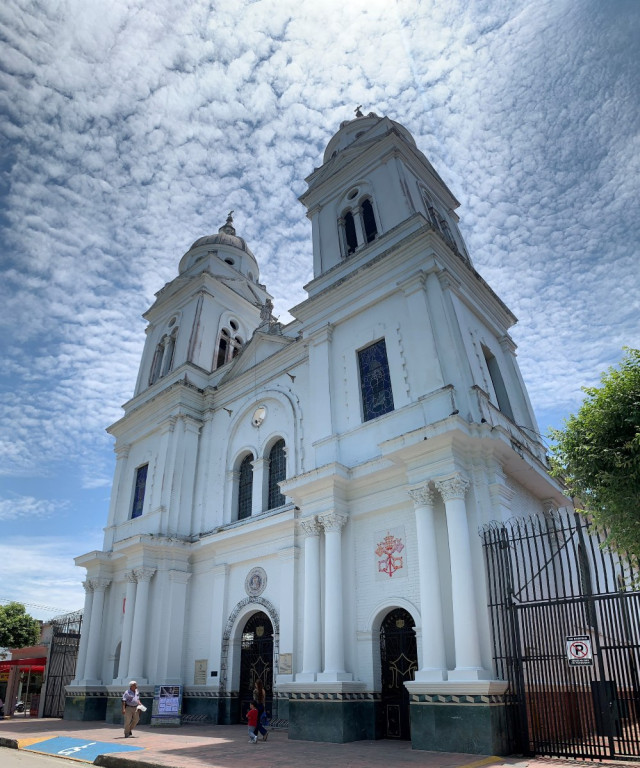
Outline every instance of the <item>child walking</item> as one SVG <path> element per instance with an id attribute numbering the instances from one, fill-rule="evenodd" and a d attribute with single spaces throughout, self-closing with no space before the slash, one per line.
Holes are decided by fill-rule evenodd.
<path id="1" fill-rule="evenodd" d="M 257 735 L 256 735 L 258 724 L 258 711 L 257 704 L 253 699 L 248 707 L 250 707 L 247 713 L 248 732 L 249 738 L 249 742 L 255 744 L 257 743 Z"/>

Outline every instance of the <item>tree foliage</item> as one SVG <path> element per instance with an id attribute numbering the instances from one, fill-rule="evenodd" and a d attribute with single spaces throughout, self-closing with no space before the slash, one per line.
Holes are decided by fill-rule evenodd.
<path id="1" fill-rule="evenodd" d="M 15 649 L 35 645 L 39 642 L 41 630 L 40 623 L 28 614 L 23 604 L 16 602 L 11 602 L 5 605 L 0 605 L 0 646 Z"/>
<path id="2" fill-rule="evenodd" d="M 636 559 L 640 556 L 640 350 L 625 348 L 625 354 L 619 368 L 611 368 L 602 375 L 600 387 L 583 388 L 586 397 L 578 413 L 566 419 L 564 429 L 551 431 L 556 444 L 551 449 L 554 474 L 562 476 L 571 494 L 579 498 L 582 506 L 609 534 L 608 544 L 621 551 L 625 551 Z"/>

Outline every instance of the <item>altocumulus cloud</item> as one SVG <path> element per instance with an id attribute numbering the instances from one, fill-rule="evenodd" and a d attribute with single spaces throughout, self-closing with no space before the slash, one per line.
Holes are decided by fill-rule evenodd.
<path id="1" fill-rule="evenodd" d="M 594 382 L 603 368 L 620 358 L 622 344 L 638 345 L 637 184 L 640 151 L 637 128 L 638 84 L 634 46 L 640 32 L 640 6 L 632 2 L 493 0 L 475 4 L 370 0 L 347 3 L 281 0 L 186 2 L 116 0 L 99 6 L 78 0 L 54 4 L 7 0 L 0 9 L 2 109 L 0 113 L 3 274 L 0 319 L 6 362 L 2 370 L 0 473 L 13 479 L 55 474 L 62 461 L 82 487 L 94 488 L 109 484 L 113 457 L 104 427 L 120 417 L 119 405 L 131 396 L 144 337 L 142 314 L 162 285 L 176 274 L 178 259 L 196 237 L 216 231 L 232 208 L 237 229 L 260 260 L 262 280 L 275 297 L 275 313 L 287 321 L 287 309 L 301 300 L 312 269 L 310 226 L 297 199 L 329 138 L 357 104 L 404 123 L 461 202 L 461 224 L 476 268 L 521 319 L 513 334 L 521 350 L 519 360 L 543 429 L 580 403 L 580 385 Z M 107 517 L 105 508 L 95 511 L 97 526 Z"/>

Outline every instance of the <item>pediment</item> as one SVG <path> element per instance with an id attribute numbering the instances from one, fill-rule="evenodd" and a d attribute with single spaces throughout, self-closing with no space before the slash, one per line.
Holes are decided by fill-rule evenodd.
<path id="1" fill-rule="evenodd" d="M 228 370 L 218 384 L 222 384 L 237 377 L 261 363 L 295 341 L 295 339 L 273 330 L 276 326 L 272 326 L 270 331 L 257 329 L 248 343 L 233 361 Z M 279 330 L 280 325 L 276 324 Z"/>

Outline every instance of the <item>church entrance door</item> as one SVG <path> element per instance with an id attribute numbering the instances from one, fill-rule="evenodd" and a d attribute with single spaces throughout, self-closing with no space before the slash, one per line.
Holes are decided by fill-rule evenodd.
<path id="1" fill-rule="evenodd" d="M 253 697 L 253 691 L 258 678 L 262 681 L 266 694 L 265 710 L 270 714 L 272 707 L 273 683 L 273 626 L 268 616 L 263 612 L 258 612 L 249 618 L 243 629 L 241 643 L 241 660 L 239 694 L 240 702 L 240 722 L 246 723 L 246 714 L 249 708 L 249 704 Z"/>
<path id="2" fill-rule="evenodd" d="M 381 675 L 382 688 L 381 697 L 384 734 L 386 738 L 403 739 L 410 740 L 410 721 L 409 694 L 403 682 L 412 681 L 418 668 L 416 639 L 414 630 L 415 622 L 406 610 L 399 608 L 389 613 L 382 622 L 380 633 Z"/>

